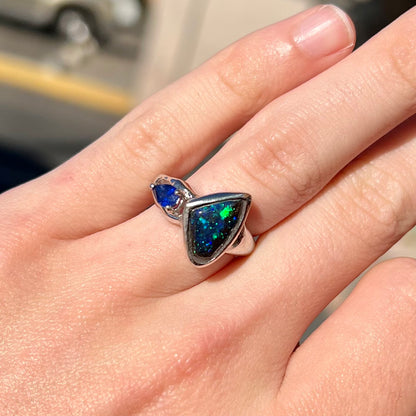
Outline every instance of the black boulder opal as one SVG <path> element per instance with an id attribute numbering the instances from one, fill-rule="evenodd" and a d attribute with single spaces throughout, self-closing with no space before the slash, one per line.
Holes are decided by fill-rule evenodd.
<path id="1" fill-rule="evenodd" d="M 250 199 L 244 194 L 214 194 L 207 197 L 196 198 L 187 206 L 184 218 L 184 227 L 188 250 L 188 255 L 192 262 L 197 265 L 205 265 L 217 258 L 235 241 L 242 229 L 248 210 L 250 203 Z"/>

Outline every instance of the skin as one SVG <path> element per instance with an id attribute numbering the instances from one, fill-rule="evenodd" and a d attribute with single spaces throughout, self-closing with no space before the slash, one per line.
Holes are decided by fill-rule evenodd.
<path id="1" fill-rule="evenodd" d="M 346 16 L 329 7 L 318 7 L 264 29 L 237 42 L 182 79 L 142 103 L 99 140 L 59 168 L 0 197 L 0 358 L 0 406 L 2 415 L 180 415 L 217 416 L 291 415 L 411 416 L 416 414 L 416 260 L 400 258 L 377 266 L 366 274 L 346 302 L 297 349 L 297 343 L 308 325 L 335 296 L 416 223 L 416 70 L 416 9 L 411 10 L 353 54 L 354 31 Z M 226 146 L 188 180 L 200 195 L 218 191 L 249 192 L 254 204 L 246 226 L 259 237 L 254 253 L 244 258 L 225 257 L 208 268 L 196 269 L 186 258 L 180 229 L 151 204 L 150 183 L 159 172 L 180 177 L 197 165 L 209 152 L 236 131 Z M 323 56 L 315 40 L 298 35 L 310 16 L 333 22 Z"/>

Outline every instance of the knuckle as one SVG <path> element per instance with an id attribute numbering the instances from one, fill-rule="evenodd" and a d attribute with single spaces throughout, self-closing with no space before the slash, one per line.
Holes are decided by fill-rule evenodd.
<path id="1" fill-rule="evenodd" d="M 251 113 L 253 108 L 257 108 L 258 104 L 267 100 L 268 90 L 260 85 L 260 70 L 265 67 L 266 63 L 260 61 L 258 56 L 253 47 L 249 42 L 246 41 L 232 46 L 228 52 L 224 54 L 217 67 L 216 72 L 217 81 L 225 96 L 231 96 L 231 100 L 237 98 L 241 108 L 248 113 Z"/>
<path id="2" fill-rule="evenodd" d="M 410 92 L 413 99 L 416 95 L 416 73 L 414 69 L 416 64 L 416 59 L 414 55 L 414 49 L 416 49 L 416 41 L 413 46 L 413 50 L 409 50 L 408 46 L 401 45 L 398 47 L 393 49 L 390 56 L 391 63 L 394 73 L 401 82 Z"/>
<path id="3" fill-rule="evenodd" d="M 381 54 L 382 59 L 377 61 L 376 73 L 379 72 L 383 81 L 381 85 L 386 85 L 389 89 L 389 93 L 391 93 L 391 86 L 395 84 L 404 92 L 403 98 L 409 97 L 412 103 L 412 109 L 414 106 L 414 101 L 416 98 L 416 74 L 415 70 L 416 62 L 416 56 L 415 52 L 416 48 L 415 27 L 415 12 L 413 16 L 402 19 L 400 30 L 395 35 L 390 37 L 387 45 L 383 44 L 383 49 L 384 53 Z"/>
<path id="4" fill-rule="evenodd" d="M 126 166 L 130 169 L 136 167 L 140 169 L 144 167 L 148 167 L 154 170 L 154 160 L 162 160 L 168 164 L 177 161 L 181 162 L 185 157 L 183 149 L 179 141 L 174 139 L 184 134 L 184 121 L 179 121 L 179 117 L 176 116 L 172 110 L 166 107 L 158 107 L 150 110 L 127 123 L 119 135 L 122 151 L 116 155 L 120 162 L 124 161 Z"/>
<path id="5" fill-rule="evenodd" d="M 311 197 L 321 185 L 323 180 L 319 162 L 319 157 L 313 143 L 304 138 L 308 136 L 301 126 L 302 123 L 286 121 L 285 125 L 281 125 L 278 131 L 274 131 L 272 135 L 266 135 L 256 140 L 256 144 L 240 160 L 241 169 L 255 184 L 259 183 L 262 189 L 267 189 L 272 195 L 281 196 L 282 192 L 292 205 L 298 205 Z"/>
<path id="6" fill-rule="evenodd" d="M 393 173 L 370 162 L 359 175 L 355 175 L 347 176 L 348 180 L 344 184 L 341 202 L 349 213 L 350 219 L 352 214 L 353 221 L 357 223 L 359 231 L 364 235 L 368 234 L 368 229 L 372 230 L 371 235 L 377 241 L 381 240 L 377 236 L 381 238 L 385 243 L 387 241 L 392 243 L 407 230 L 409 217 L 407 213 L 412 204 L 409 192 L 403 180 Z"/>

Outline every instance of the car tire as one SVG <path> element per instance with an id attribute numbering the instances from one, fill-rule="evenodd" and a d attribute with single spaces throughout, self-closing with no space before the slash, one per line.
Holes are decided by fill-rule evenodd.
<path id="1" fill-rule="evenodd" d="M 84 43 L 92 38 L 96 38 L 96 26 L 93 18 L 88 12 L 74 8 L 65 8 L 58 13 L 55 24 L 55 29 L 58 34 L 68 41 L 75 43 Z"/>

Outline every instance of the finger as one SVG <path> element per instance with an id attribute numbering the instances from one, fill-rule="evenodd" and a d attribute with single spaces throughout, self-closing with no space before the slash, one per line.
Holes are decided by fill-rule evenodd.
<path id="1" fill-rule="evenodd" d="M 41 181 L 37 192 L 44 203 L 48 218 L 47 224 L 55 231 L 55 235 L 70 237 L 87 234 L 111 226 L 137 214 L 152 202 L 147 186 L 159 172 L 168 172 L 173 175 L 182 176 L 200 162 L 207 154 L 275 97 L 293 88 L 343 57 L 352 49 L 353 30 L 347 17 L 339 10 L 331 6 L 322 6 L 311 10 L 252 34 L 231 46 L 190 74 L 145 102 L 110 132 L 75 158 Z M 302 28 L 313 32 L 313 22 L 318 36 L 302 35 Z"/>
<path id="2" fill-rule="evenodd" d="M 191 186 L 201 195 L 219 191 L 249 192 L 253 197 L 253 210 L 250 214 L 248 228 L 256 234 L 261 233 L 297 209 L 321 189 L 341 169 L 353 158 L 394 126 L 414 112 L 416 101 L 416 94 L 411 82 L 414 73 L 410 65 L 398 61 L 398 49 L 411 61 L 416 59 L 411 36 L 401 36 L 405 32 L 414 33 L 415 9 L 380 34 L 367 45 L 335 66 L 270 104 L 248 123 L 224 149 L 190 179 Z M 166 288 L 172 283 L 177 290 L 195 285 L 218 269 L 214 267 L 209 270 L 196 271 L 189 263 L 183 248 L 182 235 L 176 226 L 168 224 L 156 208 L 152 208 L 130 222 L 108 231 L 109 252 L 117 252 L 122 241 L 130 241 L 128 249 L 123 243 L 123 258 L 135 259 L 139 265 L 152 264 L 152 270 L 157 267 L 159 257 L 167 253 L 175 264 L 169 269 L 170 275 L 169 282 L 162 276 L 167 264 L 159 264 L 160 270 L 148 277 L 153 286 Z M 147 238 L 140 241 L 132 234 L 131 229 L 145 230 Z M 271 246 L 267 255 L 275 251 Z M 146 284 L 147 280 L 142 278 L 141 283 Z M 389 81 L 389 88 L 384 87 Z"/>
<path id="3" fill-rule="evenodd" d="M 416 224 L 416 196 L 414 192 L 416 184 L 416 118 L 414 117 L 387 136 L 343 171 L 326 189 L 307 205 L 278 226 L 266 233 L 257 244 L 256 250 L 243 264 L 244 275 L 238 269 L 221 280 L 221 273 L 214 282 L 205 282 L 199 285 L 205 296 L 227 301 L 232 294 L 236 298 L 250 295 L 253 302 L 263 302 L 273 306 L 267 318 L 274 321 L 274 332 L 283 335 L 286 351 L 291 351 L 312 321 L 336 295 Z M 259 282 L 259 275 L 264 277 Z"/>
<path id="4" fill-rule="evenodd" d="M 278 397 L 277 414 L 303 415 L 307 414 L 356 416 L 379 415 L 414 416 L 416 408 L 416 261 L 412 259 L 397 259 L 380 265 L 368 273 L 345 302 L 291 357 Z"/>
<path id="5" fill-rule="evenodd" d="M 416 7 L 345 60 L 270 104 L 245 126 L 222 151 L 220 156 L 211 160 L 190 181 L 194 189 L 200 190 L 201 194 L 226 191 L 243 191 L 252 195 L 253 207 L 247 225 L 252 233 L 260 234 L 296 210 L 319 191 L 339 171 L 349 162 L 371 144 L 414 113 L 416 105 L 416 78 L 413 64 L 416 60 L 414 37 L 415 33 Z"/>

